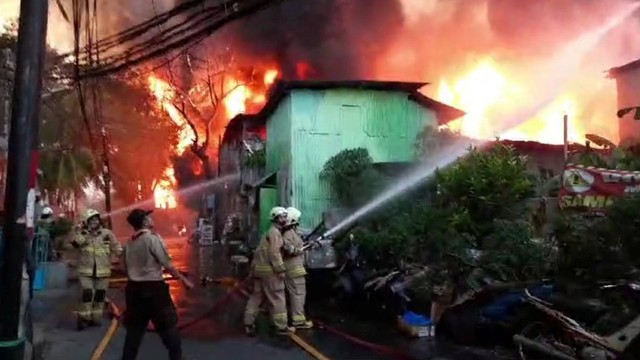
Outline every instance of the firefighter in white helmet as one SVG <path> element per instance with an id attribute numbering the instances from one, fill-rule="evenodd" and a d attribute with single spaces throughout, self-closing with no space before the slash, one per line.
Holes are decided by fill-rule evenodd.
<path id="1" fill-rule="evenodd" d="M 111 274 L 111 264 L 112 258 L 120 255 L 122 247 L 110 230 L 102 227 L 99 211 L 88 209 L 83 218 L 84 226 L 79 234 L 77 234 L 71 245 L 80 251 L 77 270 L 78 277 L 82 290 L 80 308 L 78 312 L 78 330 L 82 329 L 87 325 L 98 325 L 102 319 L 108 285 Z"/>
<path id="2" fill-rule="evenodd" d="M 304 259 L 303 240 L 298 231 L 299 221 L 301 213 L 297 208 L 290 207 L 286 209 L 287 213 L 287 221 L 283 235 L 284 245 L 284 261 L 286 270 L 285 285 L 289 298 L 289 308 L 291 316 L 291 323 L 297 329 L 310 329 L 313 325 L 311 321 L 307 320 L 305 313 L 306 289 L 306 281 L 305 277 L 307 273 L 305 268 Z"/>
<path id="3" fill-rule="evenodd" d="M 282 256 L 283 244 L 282 232 L 286 223 L 286 210 L 282 207 L 274 207 L 270 212 L 271 227 L 261 240 L 253 256 L 251 267 L 251 274 L 253 282 L 253 287 L 244 313 L 244 324 L 247 335 L 253 335 L 255 331 L 254 323 L 263 300 L 267 301 L 271 317 L 278 334 L 285 335 L 291 330 L 287 325 L 287 311 L 284 280 L 286 270 Z"/>

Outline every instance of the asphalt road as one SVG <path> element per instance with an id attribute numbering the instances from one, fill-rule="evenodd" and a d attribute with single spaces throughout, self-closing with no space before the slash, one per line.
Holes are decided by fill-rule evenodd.
<path id="1" fill-rule="evenodd" d="M 227 295 L 231 288 L 218 285 L 199 287 L 199 279 L 204 275 L 214 278 L 232 276 L 232 265 L 226 260 L 224 247 L 218 244 L 206 248 L 187 243 L 186 238 L 166 238 L 168 249 L 177 268 L 187 272 L 198 286 L 188 292 L 175 281 L 170 282 L 171 293 L 178 310 L 181 324 L 191 324 L 181 330 L 185 359 L 189 360 L 204 359 L 222 359 L 245 360 L 256 359 L 301 360 L 314 358 L 288 338 L 270 334 L 266 318 L 258 324 L 259 334 L 254 339 L 243 335 L 242 316 L 245 301 L 242 296 L 233 296 L 228 303 L 210 312 L 212 305 Z M 410 340 L 396 333 L 391 324 L 387 326 L 364 321 L 336 311 L 327 314 L 318 309 L 314 314 L 321 316 L 330 326 L 374 343 L 389 345 L 420 360 L 433 359 L 497 359 L 496 355 L 489 351 L 459 347 L 429 339 Z M 40 298 L 35 307 L 44 313 L 37 316 L 60 312 L 68 315 L 52 322 L 46 331 L 48 339 L 47 360 L 88 359 L 101 340 L 107 328 L 108 321 L 102 327 L 76 332 L 71 311 L 77 294 L 70 292 L 67 298 L 53 301 Z M 297 333 L 300 337 L 329 359 L 338 360 L 382 360 L 395 358 L 340 337 L 322 329 L 315 329 Z M 146 334 L 138 360 L 154 360 L 166 358 L 166 353 L 156 334 Z M 118 329 L 101 359 L 107 360 L 119 360 L 124 338 L 124 329 Z M 124 306 L 122 288 L 110 288 L 109 296 L 117 305 Z M 59 304 L 55 310 L 51 308 L 51 303 Z"/>
<path id="2" fill-rule="evenodd" d="M 454 346 L 430 339 L 408 339 L 396 332 L 392 324 L 386 326 L 352 318 L 347 314 L 333 311 L 328 315 L 319 308 L 314 312 L 333 327 L 370 342 L 387 345 L 409 354 L 418 359 L 496 359 L 496 354 L 487 351 Z M 244 304 L 242 297 L 238 296 L 216 312 L 183 330 L 184 338 L 206 343 L 231 344 L 253 344 L 262 350 L 269 349 L 283 359 L 306 359 L 311 358 L 291 341 L 270 335 L 265 331 L 256 339 L 248 339 L 242 335 L 242 315 Z M 226 259 L 223 246 L 216 244 L 210 247 L 201 247 L 187 243 L 184 238 L 167 238 L 167 245 L 176 267 L 189 273 L 192 279 L 199 279 L 204 275 L 213 278 L 228 277 L 232 276 L 232 266 Z M 299 332 L 299 336 L 305 340 L 330 359 L 363 360 L 389 359 L 390 356 L 354 343 L 322 329 L 314 329 L 310 331 Z M 194 319 L 202 317 L 213 304 L 231 290 L 227 287 L 214 285 L 187 291 L 174 281 L 171 285 L 171 292 L 182 322 L 190 322 Z"/>

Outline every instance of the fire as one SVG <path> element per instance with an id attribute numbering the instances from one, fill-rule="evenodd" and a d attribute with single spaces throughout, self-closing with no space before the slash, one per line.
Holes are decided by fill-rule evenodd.
<path id="1" fill-rule="evenodd" d="M 238 114 L 246 113 L 248 105 L 257 105 L 260 107 L 266 103 L 266 90 L 275 82 L 279 75 L 279 71 L 274 68 L 264 71 L 262 87 L 259 92 L 241 79 L 232 78 L 226 81 L 225 88 L 228 93 L 223 100 L 224 110 L 228 121 Z"/>
<path id="2" fill-rule="evenodd" d="M 266 91 L 275 81 L 279 75 L 279 71 L 273 67 L 264 71 L 263 84 L 250 84 L 239 78 L 229 77 L 224 83 L 223 90 L 225 94 L 221 103 L 224 111 L 223 119 L 214 119 L 213 122 L 222 121 L 222 124 L 217 123 L 210 127 L 211 139 L 218 139 L 223 133 L 227 123 L 236 115 L 259 109 L 266 101 Z M 148 87 L 156 99 L 159 107 L 166 112 L 179 129 L 179 140 L 175 147 L 176 154 L 181 154 L 192 144 L 196 136 L 193 130 L 176 105 L 180 95 L 177 90 L 173 88 L 171 84 L 151 74 L 148 79 Z M 154 200 L 157 208 L 175 208 L 177 204 L 175 193 L 176 180 L 173 167 L 169 166 L 165 171 L 162 179 L 156 181 L 154 185 Z M 202 165 L 198 163 L 191 166 L 194 174 L 199 175 L 203 173 Z"/>
<path id="3" fill-rule="evenodd" d="M 279 71 L 276 69 L 270 69 L 266 71 L 264 77 L 264 84 L 268 86 L 273 84 L 279 75 Z"/>
<path id="4" fill-rule="evenodd" d="M 179 141 L 176 147 L 176 152 L 181 155 L 190 144 L 195 137 L 193 130 L 188 124 L 180 112 L 173 103 L 177 96 L 176 92 L 170 84 L 152 75 L 148 79 L 149 87 L 152 93 L 155 97 L 160 107 L 164 110 L 179 129 L 178 137 Z"/>
<path id="5" fill-rule="evenodd" d="M 440 82 L 437 90 L 436 99 L 466 111 L 466 116 L 450 123 L 446 127 L 463 135 L 479 139 L 492 139 L 498 137 L 503 139 L 520 140 L 532 140 L 552 144 L 561 144 L 564 140 L 564 131 L 563 118 L 566 113 L 568 117 L 568 141 L 573 142 L 584 142 L 587 130 L 580 120 L 581 110 L 577 101 L 578 97 L 570 93 L 566 93 L 558 97 L 532 117 L 520 125 L 511 129 L 495 122 L 501 112 L 510 109 L 516 109 L 531 97 L 525 92 L 526 86 L 517 77 L 509 76 L 509 72 L 502 69 L 492 58 L 488 57 L 480 62 L 468 72 L 451 82 L 445 79 Z"/>
<path id="6" fill-rule="evenodd" d="M 167 209 L 172 209 L 177 207 L 177 200 L 173 189 L 175 188 L 176 184 L 175 173 L 173 167 L 168 167 L 164 173 L 164 177 L 156 181 L 153 186 L 154 194 L 154 200 L 156 208 Z"/>

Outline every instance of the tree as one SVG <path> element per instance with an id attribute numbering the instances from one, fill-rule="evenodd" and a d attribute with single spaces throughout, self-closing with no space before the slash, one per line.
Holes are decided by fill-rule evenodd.
<path id="1" fill-rule="evenodd" d="M 244 112 L 245 100 L 249 92 L 249 88 L 258 84 L 255 68 L 244 68 L 238 65 L 230 51 L 213 56 L 204 46 L 202 59 L 193 53 L 187 55 L 180 79 L 176 71 L 170 67 L 167 71 L 171 86 L 175 92 L 164 99 L 170 101 L 173 107 L 180 115 L 176 122 L 184 122 L 191 129 L 192 137 L 189 149 L 199 160 L 202 166 L 204 178 L 210 179 L 214 177 L 216 172 L 212 165 L 211 159 L 216 157 L 220 139 L 230 117 L 240 112 Z M 238 107 L 231 115 L 225 111 L 225 102 L 232 103 Z"/>
<path id="2" fill-rule="evenodd" d="M 152 197 L 152 184 L 163 176 L 164 170 L 169 166 L 174 144 L 177 140 L 177 128 L 164 112 L 155 109 L 154 99 L 142 83 L 114 78 L 101 79 L 103 120 L 109 142 L 109 151 L 113 188 L 118 199 L 126 203 L 131 203 Z M 62 154 L 67 157 L 92 153 L 93 164 L 91 180 L 101 187 L 100 177 L 102 160 L 97 130 L 90 122 L 88 127 L 82 114 L 78 96 L 74 91 L 56 96 L 54 101 L 45 101 L 40 134 L 42 149 L 45 154 L 50 152 L 52 156 L 43 156 L 43 162 L 53 161 L 51 165 L 43 164 L 47 169 L 56 169 L 56 164 L 69 161 L 58 159 Z M 92 108 L 91 98 L 85 104 L 88 110 Z M 57 167 L 64 171 L 69 167 Z M 83 180 L 77 186 L 85 186 Z M 54 180 L 57 175 L 50 175 Z"/>

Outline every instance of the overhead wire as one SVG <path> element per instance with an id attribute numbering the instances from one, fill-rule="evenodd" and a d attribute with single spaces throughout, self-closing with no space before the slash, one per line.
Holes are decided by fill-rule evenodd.
<path id="1" fill-rule="evenodd" d="M 81 26 L 82 16 L 84 7 L 81 5 L 80 0 L 73 0 L 72 3 L 73 21 L 74 43 L 75 63 L 73 69 L 73 77 L 75 81 L 76 89 L 78 96 L 78 100 L 82 118 L 87 132 L 89 143 L 93 153 L 96 151 L 93 137 L 93 133 L 91 125 L 89 121 L 84 93 L 83 83 L 79 81 L 80 75 L 80 65 L 79 61 L 80 45 L 81 35 L 82 37 Z"/>
<path id="2" fill-rule="evenodd" d="M 221 27 L 231 22 L 259 11 L 284 0 L 235 0 L 231 9 L 226 2 L 215 5 L 204 6 L 195 14 L 190 14 L 183 20 L 170 26 L 148 39 L 142 37 L 154 25 L 163 24 L 179 15 L 184 14 L 204 2 L 195 0 L 190 2 L 185 6 L 158 15 L 133 30 L 129 29 L 110 37 L 98 47 L 92 45 L 93 50 L 102 50 L 106 47 L 114 48 L 119 43 L 118 52 L 104 57 L 99 66 L 88 66 L 80 73 L 76 74 L 78 79 L 109 75 L 142 63 L 165 55 L 175 50 L 185 49 L 195 45 Z M 91 55 L 91 50 L 81 54 L 76 50 L 76 65 L 87 65 L 87 56 Z M 125 46 L 135 40 L 141 40 L 141 42 Z"/>

